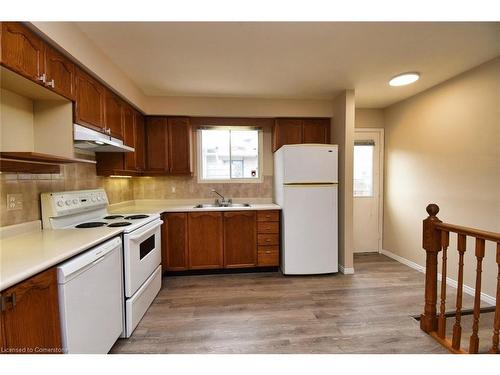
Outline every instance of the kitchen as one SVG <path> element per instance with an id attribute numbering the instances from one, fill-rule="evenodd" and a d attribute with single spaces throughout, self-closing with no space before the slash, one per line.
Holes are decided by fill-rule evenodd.
<path id="1" fill-rule="evenodd" d="M 354 114 L 362 113 L 354 104 L 354 90 L 340 90 L 334 98 L 313 101 L 234 97 L 166 99 L 154 94 L 146 99 L 119 69 L 110 71 L 122 52 L 111 47 L 121 28 L 104 23 L 7 22 L 1 22 L 1 168 L 2 188 L 0 285 L 2 308 L 1 351 L 9 353 L 37 351 L 49 353 L 215 353 L 350 352 L 336 341 L 327 349 L 314 322 L 311 326 L 303 315 L 312 302 L 304 302 L 297 331 L 306 330 L 318 340 L 317 344 L 295 346 L 293 335 L 263 347 L 247 346 L 244 328 L 236 344 L 212 344 L 185 346 L 189 336 L 197 337 L 196 319 L 204 313 L 224 316 L 241 308 L 244 319 L 252 302 L 286 314 L 286 301 L 274 294 L 283 288 L 299 299 L 310 293 L 313 305 L 334 303 L 322 298 L 332 292 L 331 285 L 356 285 L 355 266 L 361 279 L 367 263 L 383 261 L 380 254 L 354 255 L 352 249 L 353 160 L 346 145 L 363 146 L 354 142 Z M 193 330 L 175 344 L 168 332 L 160 333 L 151 327 L 167 325 L 169 318 L 184 326 L 178 312 L 187 311 L 186 321 L 193 318 Z M 240 282 L 243 295 L 236 305 L 217 307 L 216 300 L 236 291 Z M 273 320 L 263 310 L 249 318 L 260 329 Z M 280 309 L 259 293 L 268 281 L 272 295 L 284 305 Z M 203 281 L 212 286 L 210 301 L 202 307 Z M 483 48 L 480 62 L 493 61 L 498 51 Z M 225 322 L 220 329 L 232 336 L 235 322 Z M 496 29 L 485 24 L 483 35 L 495 35 Z M 339 335 L 345 328 L 339 324 L 327 328 Z M 137 35 L 156 25 L 137 26 Z M 145 84 L 147 92 L 156 92 L 152 81 Z M 80 42 L 73 45 L 64 40 L 64 34 Z M 490 48 L 489 40 L 478 33 L 477 38 Z M 128 74 L 134 71 L 133 64 L 124 63 Z M 99 47 L 92 45 L 97 35 L 102 37 Z M 208 337 L 218 337 L 217 329 L 207 332 Z M 428 352 L 439 352 L 439 346 L 428 346 Z M 112 59 L 102 52 L 108 45 Z M 199 285 L 199 291 L 190 290 L 190 285 Z M 422 289 L 415 289 L 421 303 Z M 427 345 L 426 335 L 417 338 Z M 416 352 L 404 343 L 399 347 Z M 275 329 L 285 323 L 277 319 Z M 412 96 L 407 92 L 396 100 Z M 456 67 L 455 75 L 466 69 Z"/>

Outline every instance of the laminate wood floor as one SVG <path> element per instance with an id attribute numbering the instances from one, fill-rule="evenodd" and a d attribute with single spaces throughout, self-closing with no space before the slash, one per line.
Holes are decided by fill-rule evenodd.
<path id="1" fill-rule="evenodd" d="M 410 316 L 422 313 L 424 296 L 424 275 L 383 255 L 375 254 L 355 255 L 355 275 L 301 276 L 283 276 L 278 272 L 191 276 L 164 276 L 162 289 L 131 337 L 119 340 L 112 349 L 111 353 L 448 353 L 438 343 L 420 330 L 419 323 Z M 470 307 L 473 298 L 465 297 L 463 307 Z M 450 300 L 454 297 L 454 291 L 448 290 Z"/>

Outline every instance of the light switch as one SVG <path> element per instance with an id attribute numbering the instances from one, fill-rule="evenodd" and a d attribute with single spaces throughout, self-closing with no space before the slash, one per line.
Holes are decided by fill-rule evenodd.
<path id="1" fill-rule="evenodd" d="M 22 194 L 18 193 L 14 194 L 7 194 L 7 210 L 19 210 L 23 209 L 23 198 Z"/>

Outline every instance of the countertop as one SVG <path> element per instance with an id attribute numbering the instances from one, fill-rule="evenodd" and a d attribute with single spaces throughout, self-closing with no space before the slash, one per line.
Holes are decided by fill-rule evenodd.
<path id="1" fill-rule="evenodd" d="M 113 237 L 122 234 L 123 228 L 112 228 L 106 227 L 83 229 L 61 229 L 57 230 L 41 229 L 38 221 L 38 227 L 22 224 L 18 227 L 32 228 L 27 232 L 23 233 L 12 227 L 16 226 L 2 228 L 4 233 L 15 233 L 0 238 L 0 291 L 5 289 L 34 275 L 58 264 Z M 271 203 L 264 199 L 233 199 L 234 203 L 250 203 L 251 207 L 227 207 L 193 208 L 198 203 L 213 203 L 213 200 L 205 199 L 197 200 L 140 200 L 124 202 L 109 206 L 108 212 L 132 214 L 138 213 L 153 214 L 160 214 L 164 212 L 187 212 L 220 211 L 261 210 L 277 210 L 282 209 L 278 205 Z"/>
<path id="2" fill-rule="evenodd" d="M 80 253 L 96 245 L 121 233 L 124 228 L 108 228 L 77 229 L 38 230 L 6 238 L 0 238 L 0 291 L 28 278 Z"/>
<path id="3" fill-rule="evenodd" d="M 213 200 L 201 199 L 196 200 L 139 200 L 124 202 L 110 206 L 107 210 L 111 213 L 117 214 L 121 213 L 132 214 L 142 213 L 147 214 L 160 214 L 164 212 L 191 212 L 214 211 L 227 211 L 260 210 L 281 210 L 281 207 L 273 203 L 266 202 L 262 200 L 255 202 L 255 200 L 234 199 L 232 203 L 250 203 L 250 207 L 216 207 L 194 208 L 195 205 L 202 203 L 213 203 Z"/>

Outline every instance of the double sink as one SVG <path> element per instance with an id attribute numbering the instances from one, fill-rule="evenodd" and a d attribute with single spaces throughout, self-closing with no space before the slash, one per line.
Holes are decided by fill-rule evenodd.
<path id="1" fill-rule="evenodd" d="M 246 207 L 250 207 L 252 206 L 248 203 L 218 203 L 214 204 L 199 204 L 193 207 L 196 208 L 200 208 L 198 209 L 207 208 L 237 208 Z"/>

